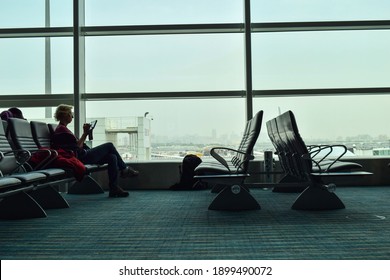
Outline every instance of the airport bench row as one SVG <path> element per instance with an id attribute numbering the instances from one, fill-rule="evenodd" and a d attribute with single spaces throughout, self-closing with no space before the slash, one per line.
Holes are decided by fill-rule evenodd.
<path id="1" fill-rule="evenodd" d="M 292 209 L 303 210 L 328 210 L 345 208 L 345 206 L 335 193 L 335 184 L 324 184 L 324 178 L 349 177 L 357 177 L 371 175 L 373 173 L 362 171 L 362 165 L 357 163 L 341 160 L 347 151 L 346 147 L 342 145 L 319 145 L 307 146 L 300 134 L 296 120 L 292 111 L 286 111 L 286 112 L 270 120 L 266 124 L 269 137 L 275 148 L 278 157 L 285 174 L 284 178 L 279 182 L 278 187 L 285 191 L 291 186 L 295 187 L 300 186 L 302 191 L 292 206 Z"/>
<path id="2" fill-rule="evenodd" d="M 57 208 L 68 208 L 69 204 L 59 192 L 59 186 L 64 186 L 68 189 L 68 193 L 78 194 L 99 193 L 104 192 L 100 185 L 90 176 L 93 172 L 105 169 L 107 166 L 91 165 L 85 165 L 85 175 L 81 178 L 75 177 L 75 171 L 67 167 L 61 168 L 52 166 L 59 154 L 50 148 L 51 133 L 54 131 L 55 125 L 34 121 L 29 121 L 22 119 L 12 118 L 0 125 L 0 219 L 19 219 L 45 217 L 48 215 L 45 210 Z"/>

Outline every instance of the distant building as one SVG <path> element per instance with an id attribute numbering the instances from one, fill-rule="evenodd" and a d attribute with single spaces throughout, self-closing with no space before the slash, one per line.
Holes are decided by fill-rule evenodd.
<path id="1" fill-rule="evenodd" d="M 140 160 L 151 160 L 151 120 L 144 117 L 119 117 L 117 118 L 99 118 L 96 126 L 94 130 L 93 139 L 90 144 L 92 146 L 96 146 L 108 142 L 112 142 L 125 159 Z M 89 119 L 86 121 L 91 121 L 94 119 Z"/>
<path id="2" fill-rule="evenodd" d="M 376 156 L 389 156 L 390 154 L 390 148 L 374 148 L 372 151 L 373 155 Z"/>
<path id="3" fill-rule="evenodd" d="M 87 123 L 97 119 L 98 121 L 93 133 L 93 140 L 89 142 L 88 137 L 86 143 L 91 147 L 100 145 L 107 142 L 111 142 L 116 146 L 122 157 L 126 160 L 151 160 L 151 121 L 149 118 L 141 117 L 137 117 L 132 117 L 102 118 L 87 118 Z M 52 119 L 47 118 L 48 119 L 40 120 L 48 123 L 53 123 Z"/>

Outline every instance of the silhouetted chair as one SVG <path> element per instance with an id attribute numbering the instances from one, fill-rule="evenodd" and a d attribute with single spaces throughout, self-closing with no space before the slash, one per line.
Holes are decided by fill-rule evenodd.
<path id="1" fill-rule="evenodd" d="M 315 158 L 320 151 L 332 149 L 333 146 L 328 145 L 314 146 L 309 150 L 300 135 L 294 114 L 289 110 L 276 118 L 279 130 L 279 135 L 285 146 L 289 151 L 285 153 L 289 157 L 289 161 L 292 165 L 289 169 L 294 177 L 295 176 L 303 182 L 307 182 L 307 188 L 301 193 L 292 206 L 293 209 L 304 210 L 320 210 L 341 209 L 345 207 L 342 201 L 338 198 L 334 192 L 335 188 L 335 184 L 323 184 L 323 178 L 333 176 L 364 176 L 373 174 L 365 171 L 351 171 L 350 168 L 355 168 L 361 166 L 353 163 L 340 161 L 343 153 L 334 159 L 324 158 Z"/>
<path id="2" fill-rule="evenodd" d="M 258 203 L 249 192 L 248 188 L 244 186 L 245 179 L 251 175 L 247 172 L 250 161 L 254 159 L 253 152 L 253 148 L 260 133 L 263 115 L 263 111 L 259 111 L 251 120 L 247 121 L 240 145 L 235 149 L 224 147 L 215 147 L 211 149 L 210 153 L 215 160 L 212 162 L 203 161 L 195 170 L 196 174 L 195 178 L 207 183 L 211 183 L 224 186 L 209 206 L 209 210 L 248 210 L 261 209 Z M 234 153 L 233 157 L 229 159 L 225 159 L 223 155 L 221 155 L 221 151 Z"/>
<path id="3" fill-rule="evenodd" d="M 280 138 L 286 135 L 285 129 L 286 128 L 281 117 L 278 117 L 267 121 L 267 130 L 270 139 L 275 148 L 275 154 L 277 154 L 285 175 L 273 189 L 274 192 L 300 192 L 304 190 L 306 185 L 299 173 L 300 168 L 296 165 L 300 162 L 293 159 L 288 139 L 284 141 Z M 355 162 L 341 161 L 342 156 L 347 152 L 347 148 L 343 145 L 309 145 L 302 148 L 300 152 L 303 153 L 310 153 L 313 160 L 313 171 L 325 170 L 330 172 L 343 171 L 349 171 L 363 168 L 362 165 Z"/>

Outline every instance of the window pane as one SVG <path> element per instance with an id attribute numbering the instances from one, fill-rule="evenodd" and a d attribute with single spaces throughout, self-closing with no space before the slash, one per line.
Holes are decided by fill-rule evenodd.
<path id="1" fill-rule="evenodd" d="M 302 32 L 280 33 L 258 33 L 253 35 L 253 84 L 255 89 L 326 88 L 371 87 L 390 87 L 390 63 L 390 31 L 340 31 L 336 32 Z"/>
<path id="2" fill-rule="evenodd" d="M 73 93 L 73 38 L 51 38 L 51 69 L 52 75 L 51 79 L 52 87 L 52 93 Z"/>
<path id="3" fill-rule="evenodd" d="M 73 1 L 54 0 L 50 0 L 50 26 L 53 27 L 69 26 L 73 26 Z"/>
<path id="4" fill-rule="evenodd" d="M 20 93 L 24 94 L 43 93 L 45 88 L 44 75 L 44 71 L 45 67 L 44 62 L 44 39 L 32 39 L 0 39 L 0 94 L 13 94 Z"/>
<path id="5" fill-rule="evenodd" d="M 320 21 L 338 21 L 361 20 L 388 20 L 388 12 L 390 9 L 390 1 L 386 0 L 305 0 L 275 0 L 271 1 L 267 0 L 252 0 L 251 12 L 252 22 L 285 22 Z"/>
<path id="6" fill-rule="evenodd" d="M 147 25 L 170 24 L 184 24 L 207 23 L 232 23 L 243 22 L 243 0 L 194 0 L 190 1 L 174 0 L 167 0 L 163 1 L 157 0 L 117 0 L 113 1 L 97 0 L 92 1 L 86 1 L 86 25 Z"/>
<path id="7" fill-rule="evenodd" d="M 45 0 L 34 1 L 28 0 L 2 0 L 0 3 L 0 28 L 18 28 L 41 27 L 45 27 Z M 73 26 L 73 1 L 51 0 L 50 3 L 50 26 L 54 27 L 65 26 Z"/>
<path id="8" fill-rule="evenodd" d="M 315 144 L 340 143 L 345 145 L 350 148 L 356 147 L 356 155 L 373 155 L 373 148 L 389 148 L 389 136 L 388 121 L 390 118 L 390 112 L 387 107 L 390 101 L 390 96 L 382 95 L 374 95 L 372 96 L 340 96 L 292 97 L 254 98 L 254 107 L 263 109 L 264 113 L 263 126 L 262 130 L 266 131 L 265 122 L 275 117 L 280 113 L 291 110 L 295 115 L 301 135 L 307 144 Z M 268 136 L 263 134 L 266 138 L 261 138 L 261 142 L 269 142 Z"/>
<path id="9" fill-rule="evenodd" d="M 87 92 L 155 92 L 193 90 L 242 90 L 244 86 L 244 68 L 243 41 L 242 34 L 215 34 L 213 35 L 175 35 L 153 36 L 132 36 L 102 37 L 86 38 L 86 80 Z"/>
<path id="10" fill-rule="evenodd" d="M 11 28 L 34 27 L 41 27 L 45 26 L 45 1 L 17 0 L 2 0 L 0 3 L 0 28 Z"/>
<path id="11" fill-rule="evenodd" d="M 40 94 L 45 93 L 45 38 L 23 38 L 21 39 L 0 39 L 0 95 L 19 94 Z M 51 83 L 52 89 L 52 93 L 69 93 L 73 92 L 73 79 L 72 38 L 51 38 L 51 48 L 52 52 L 51 57 L 51 66 L 52 78 Z"/>
<path id="12" fill-rule="evenodd" d="M 87 102 L 87 119 L 94 119 L 98 118 L 100 123 L 104 122 L 105 132 L 94 134 L 94 145 L 107 141 L 115 142 L 123 153 L 131 154 L 133 159 L 169 159 L 182 157 L 184 153 L 189 151 L 201 153 L 207 147 L 211 145 L 228 145 L 233 147 L 237 146 L 242 134 L 245 122 L 244 117 L 244 99 L 223 99 L 187 100 L 169 100 L 121 101 Z M 149 154 L 145 152 L 149 144 Z"/>

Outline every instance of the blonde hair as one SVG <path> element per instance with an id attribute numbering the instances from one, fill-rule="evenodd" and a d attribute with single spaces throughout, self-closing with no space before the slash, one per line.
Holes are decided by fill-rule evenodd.
<path id="1" fill-rule="evenodd" d="M 61 121 L 62 120 L 70 114 L 72 113 L 73 106 L 65 104 L 60 104 L 56 109 L 54 116 L 54 117 L 57 121 Z"/>

